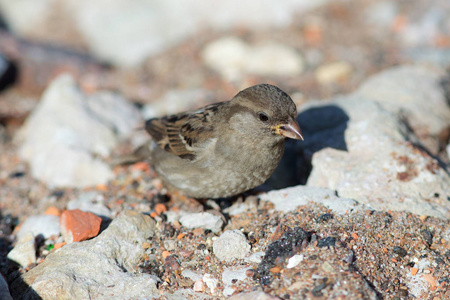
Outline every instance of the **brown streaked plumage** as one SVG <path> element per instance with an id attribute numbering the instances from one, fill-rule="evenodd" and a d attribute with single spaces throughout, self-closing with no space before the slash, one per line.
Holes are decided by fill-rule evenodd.
<path id="1" fill-rule="evenodd" d="M 146 129 L 154 141 L 151 147 L 151 164 L 169 190 L 177 189 L 187 196 L 198 198 L 217 198 L 235 195 L 262 184 L 271 175 L 284 153 L 284 138 L 303 139 L 296 118 L 296 107 L 290 97 L 280 89 L 273 85 L 261 84 L 243 90 L 229 101 L 212 104 L 195 111 L 147 120 Z"/>

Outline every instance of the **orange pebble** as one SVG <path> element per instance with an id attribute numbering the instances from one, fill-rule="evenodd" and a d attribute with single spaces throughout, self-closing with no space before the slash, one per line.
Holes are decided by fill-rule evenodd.
<path id="1" fill-rule="evenodd" d="M 180 233 L 179 235 L 178 233 L 177 239 L 180 240 L 185 237 L 185 234 L 184 233 Z"/>
<path id="2" fill-rule="evenodd" d="M 59 216 L 61 215 L 61 211 L 55 206 L 51 206 L 46 209 L 44 214 L 46 215 L 50 215 Z"/>
<path id="3" fill-rule="evenodd" d="M 418 218 L 423 222 L 427 220 L 426 219 L 429 217 L 425 215 L 423 215 Z"/>
<path id="4" fill-rule="evenodd" d="M 157 215 L 161 215 L 163 212 L 167 211 L 167 209 L 165 205 L 161 203 L 159 203 L 155 205 L 155 208 L 154 208 Z"/>
<path id="5" fill-rule="evenodd" d="M 158 214 L 155 212 L 151 212 L 150 216 L 153 218 L 157 217 Z"/>
<path id="6" fill-rule="evenodd" d="M 136 163 L 132 165 L 131 164 L 131 169 L 136 170 L 145 171 L 149 170 L 149 166 L 148 163 L 144 162 L 138 162 Z"/>
<path id="7" fill-rule="evenodd" d="M 423 277 L 424 279 L 428 281 L 428 282 L 431 286 L 432 289 L 435 289 L 437 285 L 436 278 L 431 274 L 424 274 Z"/>
<path id="8" fill-rule="evenodd" d="M 166 250 L 162 252 L 162 256 L 164 260 L 165 259 L 170 255 L 170 252 Z"/>
<path id="9" fill-rule="evenodd" d="M 413 275 L 413 276 L 417 274 L 418 270 L 418 268 L 411 268 L 410 272 L 411 270 L 411 275 Z"/>
<path id="10" fill-rule="evenodd" d="M 281 268 L 278 266 L 276 266 L 270 269 L 271 274 L 272 273 L 279 273 L 281 272 Z"/>
<path id="11" fill-rule="evenodd" d="M 63 242 L 59 243 L 55 243 L 54 246 L 54 248 L 52 249 L 56 250 L 63 247 L 65 244 L 66 246 L 66 242 Z"/>
<path id="12" fill-rule="evenodd" d="M 353 239 L 357 240 L 359 237 L 356 233 L 352 233 L 351 235 Z"/>
<path id="13" fill-rule="evenodd" d="M 96 184 L 96 189 L 100 191 L 104 191 L 104 192 L 108 191 L 108 189 L 107 185 L 103 184 L 98 184 L 97 186 Z"/>

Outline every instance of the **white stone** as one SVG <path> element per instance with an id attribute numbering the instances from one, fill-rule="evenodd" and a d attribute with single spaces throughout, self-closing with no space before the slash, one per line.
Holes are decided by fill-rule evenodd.
<path id="1" fill-rule="evenodd" d="M 224 223 L 221 217 L 210 213 L 204 212 L 199 213 L 191 213 L 183 215 L 178 221 L 185 227 L 190 229 L 201 228 L 208 229 L 214 232 L 219 232 L 221 229 Z"/>
<path id="2" fill-rule="evenodd" d="M 270 201 L 275 205 L 275 209 L 280 211 L 287 212 L 295 210 L 299 206 L 307 205 L 312 202 L 319 203 L 331 209 L 336 213 L 343 214 L 371 207 L 361 205 L 356 201 L 352 199 L 336 197 L 334 190 L 311 186 L 296 186 L 292 187 L 268 192 L 259 196 L 261 200 Z"/>
<path id="3" fill-rule="evenodd" d="M 211 294 L 214 294 L 216 289 L 218 285 L 218 281 L 217 279 L 213 277 L 213 275 L 206 273 L 203 277 L 203 281 L 210 290 Z"/>
<path id="4" fill-rule="evenodd" d="M 20 228 L 17 234 L 17 239 L 19 240 L 21 239 L 30 232 L 31 232 L 34 237 L 41 235 L 46 239 L 52 236 L 57 236 L 60 234 L 60 230 L 59 217 L 52 215 L 39 215 L 35 216 L 32 216 L 25 220 L 25 221 Z"/>
<path id="5" fill-rule="evenodd" d="M 250 245 L 247 240 L 245 236 L 241 231 L 237 230 L 228 230 L 221 234 L 221 235 L 218 239 L 214 241 L 213 246 L 213 251 L 219 260 L 224 261 L 230 261 L 238 259 L 243 259 L 250 255 Z"/>
<path id="6" fill-rule="evenodd" d="M 102 158 L 108 156 L 116 144 L 119 138 L 132 130 L 141 120 L 139 111 L 131 104 L 117 95 L 102 93 L 86 96 L 78 89 L 73 78 L 68 75 L 62 75 L 53 81 L 45 91 L 41 101 L 26 121 L 17 136 L 17 140 L 21 145 L 19 151 L 21 158 L 29 162 L 32 175 L 52 187 L 70 186 L 75 187 L 83 187 L 102 184 L 113 178 L 114 174 L 109 166 Z"/>
<path id="7" fill-rule="evenodd" d="M 186 269 L 182 271 L 181 275 L 186 278 L 188 278 L 195 282 L 196 281 L 201 280 L 203 277 L 204 276 L 200 274 L 191 270 L 187 269 Z"/>
<path id="8" fill-rule="evenodd" d="M 34 235 L 30 231 L 20 238 L 17 243 L 13 249 L 7 254 L 7 258 L 15 262 L 25 268 L 29 265 L 36 262 L 36 258 L 35 239 Z"/>
<path id="9" fill-rule="evenodd" d="M 288 269 L 293 268 L 299 264 L 299 263 L 303 261 L 304 257 L 303 254 L 299 254 L 301 255 L 295 255 L 290 258 L 289 258 L 287 266 Z"/>

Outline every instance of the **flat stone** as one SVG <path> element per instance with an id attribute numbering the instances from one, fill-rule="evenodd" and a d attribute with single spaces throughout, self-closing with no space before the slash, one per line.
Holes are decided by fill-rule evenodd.
<path id="1" fill-rule="evenodd" d="M 156 285 L 156 280 L 153 276 L 135 271 L 143 260 L 146 251 L 141 245 L 154 235 L 155 225 L 154 221 L 148 216 L 131 211 L 126 211 L 120 215 L 97 237 L 88 241 L 69 244 L 55 252 L 49 254 L 43 262 L 18 278 L 11 283 L 11 293 L 14 299 L 110 299 L 112 294 L 117 299 L 134 299 L 157 298 L 159 294 Z"/>
<path id="2" fill-rule="evenodd" d="M 222 227 L 224 223 L 221 217 L 210 213 L 204 212 L 199 213 L 192 213 L 183 215 L 179 220 L 181 224 L 185 227 L 190 229 L 201 228 L 208 229 L 214 232 L 220 232 Z"/>
<path id="3" fill-rule="evenodd" d="M 283 189 L 271 191 L 267 193 L 259 195 L 260 199 L 266 201 L 270 201 L 275 205 L 275 209 L 284 212 L 294 211 L 299 206 L 307 205 L 311 202 L 319 203 L 331 209 L 338 214 L 344 214 L 356 210 L 363 210 L 367 208 L 367 206 L 360 205 L 357 201 L 350 199 L 337 197 L 335 192 L 333 190 L 324 188 L 305 186 L 297 186 L 293 187 Z"/>

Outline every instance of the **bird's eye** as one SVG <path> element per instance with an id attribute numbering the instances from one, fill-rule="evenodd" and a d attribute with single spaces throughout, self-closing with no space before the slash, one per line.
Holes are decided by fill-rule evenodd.
<path id="1" fill-rule="evenodd" d="M 267 122 L 269 120 L 269 116 L 266 113 L 262 112 L 258 112 L 258 116 L 261 121 L 263 122 Z"/>

